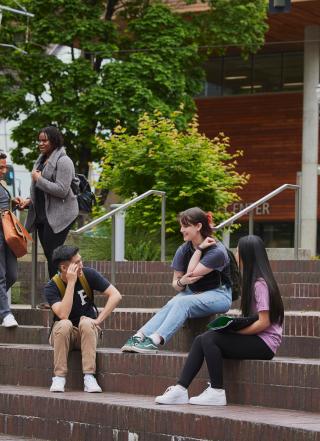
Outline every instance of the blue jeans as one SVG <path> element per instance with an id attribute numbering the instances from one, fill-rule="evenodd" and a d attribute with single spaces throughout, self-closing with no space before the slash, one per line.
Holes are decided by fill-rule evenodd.
<path id="1" fill-rule="evenodd" d="M 7 292 L 15 282 L 17 278 L 17 260 L 15 256 L 9 248 L 6 243 L 4 237 L 1 222 L 0 225 L 0 319 L 2 319 L 6 316 L 11 312 L 9 306 Z"/>
<path id="2" fill-rule="evenodd" d="M 183 325 L 187 318 L 191 318 L 204 317 L 216 313 L 224 313 L 228 311 L 232 302 L 232 296 L 231 289 L 224 286 L 222 286 L 215 289 L 195 294 L 188 288 L 174 297 L 153 316 L 140 330 L 145 336 L 149 336 L 153 333 L 157 333 L 167 342 Z"/>

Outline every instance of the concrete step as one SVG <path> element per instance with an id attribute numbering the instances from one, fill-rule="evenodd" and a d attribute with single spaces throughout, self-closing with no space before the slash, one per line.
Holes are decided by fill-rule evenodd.
<path id="1" fill-rule="evenodd" d="M 116 286 L 120 283 L 150 283 L 148 284 L 165 283 L 170 284 L 172 281 L 172 273 L 166 272 L 155 272 L 153 273 L 121 273 L 117 274 L 116 281 Z M 279 284 L 298 283 L 320 283 L 320 272 L 275 272 L 274 274 L 276 279 Z M 108 277 L 108 274 L 105 275 Z"/>
<path id="2" fill-rule="evenodd" d="M 49 441 L 47 440 L 40 440 L 38 437 L 37 439 L 33 438 L 17 436 L 15 436 L 3 434 L 0 433 L 0 441 Z"/>
<path id="3" fill-rule="evenodd" d="M 123 283 L 147 283 L 151 284 L 158 283 L 165 283 L 170 284 L 172 281 L 172 271 L 170 272 L 158 272 L 136 273 L 127 273 L 125 272 L 116 274 L 116 285 Z M 308 272 L 299 271 L 295 272 L 275 272 L 274 275 L 279 284 L 296 283 L 320 283 L 320 271 L 314 272 Z M 30 289 L 30 272 L 22 276 L 18 280 L 22 286 L 22 290 Z M 47 278 L 43 276 L 39 276 L 38 281 L 40 287 L 47 282 Z M 110 273 L 102 272 L 103 275 L 110 279 Z"/>
<path id="4" fill-rule="evenodd" d="M 137 289 L 136 284 L 133 284 L 134 289 L 131 291 L 127 290 L 123 290 L 117 285 L 118 288 L 122 295 L 121 307 L 126 308 L 160 308 L 168 302 L 176 293 L 170 289 L 170 291 L 166 289 L 166 284 L 164 287 L 163 292 L 160 291 L 155 293 L 152 288 L 147 292 L 144 288 L 142 283 Z M 312 292 L 307 287 L 305 292 L 306 296 L 303 296 L 304 292 L 300 291 L 295 292 L 293 288 L 291 288 L 291 297 L 289 294 L 289 290 L 286 292 L 282 292 L 282 299 L 284 304 L 285 310 L 302 311 L 315 311 L 320 310 L 320 295 L 312 296 Z M 97 307 L 104 307 L 106 300 L 105 296 L 99 294 L 95 294 L 95 303 Z M 232 303 L 232 308 L 239 308 L 240 304 L 240 300 L 239 300 Z M 22 300 L 26 302 L 31 302 L 31 297 L 29 293 Z M 36 303 L 44 302 L 39 291 Z M 291 285 L 281 285 L 284 286 L 291 286 L 289 287 L 299 286 L 299 284 L 293 284 Z M 320 285 L 309 284 L 317 287 Z M 139 288 L 141 289 L 139 294 Z"/>
<path id="5" fill-rule="evenodd" d="M 279 349 L 279 355 L 315 358 L 320 356 L 320 312 L 312 311 L 303 312 L 297 311 L 288 311 L 285 316 L 283 341 Z M 52 317 L 51 311 L 46 311 L 26 309 L 17 309 L 14 314 L 20 324 L 19 328 L 11 329 L 0 327 L 0 343 L 47 344 Z M 153 315 L 156 309 L 143 309 L 139 308 L 133 309 L 118 308 L 102 325 L 103 334 L 99 343 L 99 347 L 121 347 L 127 339 L 146 323 Z M 164 349 L 184 352 L 189 350 L 195 336 L 205 331 L 207 323 L 215 316 L 188 320 L 182 328 L 168 343 Z M 239 311 L 231 309 L 230 314 L 238 315 Z"/>
<path id="6" fill-rule="evenodd" d="M 158 311 L 158 308 L 125 308 L 121 307 L 115 309 L 113 313 L 106 319 L 102 325 L 103 329 L 109 330 L 113 329 L 118 330 L 124 330 L 135 331 L 141 327 Z M 285 311 L 284 331 L 284 335 L 293 336 L 301 336 L 320 337 L 320 311 Z M 50 327 L 52 322 L 52 314 L 51 310 L 43 310 L 27 308 L 13 308 L 13 312 L 19 324 L 23 326 L 25 325 L 30 326 L 34 325 L 41 326 Z M 186 325 L 194 325 L 204 330 L 206 329 L 206 325 L 214 318 L 214 315 L 206 317 L 187 320 Z M 240 311 L 237 308 L 228 310 L 228 315 L 239 315 Z M 3 330 L 9 332 L 14 332 L 14 329 L 5 329 Z"/>
<path id="7" fill-rule="evenodd" d="M 270 361 L 262 361 L 258 360 L 248 361 L 224 360 L 224 378 L 228 402 L 239 404 L 251 404 L 261 406 L 320 412 L 320 359 L 303 359 L 284 357 L 277 357 Z M 164 392 L 167 387 L 175 383 L 188 354 L 164 351 L 159 354 L 139 354 L 121 353 L 119 349 L 104 348 L 97 351 L 97 375 L 99 383 L 104 391 L 136 394 L 143 392 L 148 395 L 155 396 Z M 24 345 L 0 345 L 0 372 L 1 384 L 21 385 L 36 387 L 50 387 L 53 363 L 53 351 L 50 346 Z M 69 375 L 67 381 L 68 390 L 82 390 L 83 386 L 80 352 L 76 350 L 69 355 Z M 190 391 L 191 395 L 200 393 L 206 386 L 208 379 L 208 375 L 205 365 L 192 384 Z"/>
<path id="8" fill-rule="evenodd" d="M 116 284 L 121 283 L 172 283 L 172 273 L 166 272 L 159 272 L 157 273 L 120 273 L 116 275 Z M 298 271 L 296 272 L 275 272 L 274 275 L 276 279 L 279 284 L 298 283 L 320 283 L 320 272 L 304 272 Z"/>
<path id="9" fill-rule="evenodd" d="M 0 344 L 47 344 L 50 328 L 41 326 L 19 326 L 19 328 L 12 330 L 8 330 L 0 327 Z M 309 358 L 315 358 L 320 357 L 320 337 L 306 337 L 284 336 L 283 341 L 278 351 L 278 355 Z M 188 324 L 175 335 L 161 351 L 161 353 L 167 351 L 173 351 L 184 352 L 189 350 L 195 336 L 203 331 L 195 328 L 195 326 Z M 109 347 L 118 348 L 122 347 L 125 342 L 136 331 L 130 330 L 120 330 L 110 329 L 104 331 L 101 339 L 97 345 L 102 348 Z"/>
<path id="10" fill-rule="evenodd" d="M 173 296 L 149 295 L 128 295 L 126 294 L 122 296 L 121 307 L 126 308 L 160 308 L 168 302 Z M 294 310 L 305 311 L 320 310 L 320 297 L 282 297 L 285 309 L 286 310 Z M 95 303 L 97 307 L 104 307 L 106 300 L 106 296 L 97 294 L 95 296 Z M 240 304 L 240 300 L 239 300 L 232 303 L 232 308 L 239 308 Z"/>
<path id="11" fill-rule="evenodd" d="M 241 439 L 265 441 L 275 440 L 288 441 L 320 441 L 320 422 L 319 415 L 307 412 L 279 410 L 250 406 L 202 407 L 188 405 L 164 406 L 154 404 L 153 398 L 140 395 L 120 394 L 116 393 L 86 394 L 79 392 L 71 392 L 63 394 L 50 394 L 47 389 L 16 386 L 0 386 L 0 428 L 4 421 L 15 421 L 7 429 L 8 433 L 24 436 L 26 432 L 31 436 L 46 438 L 53 441 L 67 440 L 72 441 L 88 440 L 101 441 L 141 441 L 228 441 L 238 439 L 241 432 Z"/>
<path id="12" fill-rule="evenodd" d="M 116 274 L 125 272 L 136 273 L 163 272 L 167 272 L 172 274 L 171 262 L 147 261 L 128 261 L 124 262 L 115 262 L 115 270 Z M 273 271 L 280 272 L 315 272 L 320 271 L 320 260 L 271 260 L 270 263 Z M 111 261 L 86 261 L 84 265 L 94 268 L 103 273 L 111 273 Z M 19 260 L 18 263 L 18 271 L 21 276 L 30 275 L 31 271 L 31 262 L 27 262 Z M 38 273 L 40 278 L 45 277 L 45 262 L 38 262 Z"/>
<path id="13" fill-rule="evenodd" d="M 125 295 L 134 295 L 147 296 L 151 295 L 156 296 L 172 296 L 176 294 L 176 291 L 171 287 L 171 282 L 165 283 L 166 282 L 156 284 L 152 283 L 141 283 L 137 282 L 133 283 L 124 283 L 120 282 L 116 284 L 116 285 L 120 292 Z M 311 297 L 320 298 L 320 283 L 280 283 L 279 287 L 282 297 Z"/>
<path id="14" fill-rule="evenodd" d="M 133 283 L 133 284 L 121 283 L 116 285 L 123 296 L 121 306 L 127 308 L 160 308 L 172 298 L 177 293 L 172 289 L 171 284 L 164 283 L 154 284 Z M 280 289 L 284 304 L 286 310 L 320 310 L 320 284 L 281 284 Z M 95 293 L 95 302 L 98 307 L 104 306 L 106 300 L 105 296 Z M 21 301 L 27 303 L 31 302 L 30 287 L 29 285 L 28 292 L 23 295 Z M 38 291 L 36 303 L 43 302 L 42 296 L 43 285 Z M 232 307 L 239 307 L 240 300 L 232 303 Z"/>

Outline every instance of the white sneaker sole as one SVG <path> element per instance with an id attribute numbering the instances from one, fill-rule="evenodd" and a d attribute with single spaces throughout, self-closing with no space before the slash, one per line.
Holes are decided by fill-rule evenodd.
<path id="1" fill-rule="evenodd" d="M 124 345 L 121 349 L 122 352 L 135 352 L 132 350 L 132 346 L 127 345 L 129 346 Z"/>
<path id="2" fill-rule="evenodd" d="M 136 347 L 131 347 L 131 348 L 130 352 L 139 353 L 149 354 L 153 354 L 158 353 L 158 349 L 144 349 Z"/>
<path id="3" fill-rule="evenodd" d="M 160 398 L 156 397 L 155 402 L 156 404 L 171 405 L 177 405 L 188 404 L 189 402 L 189 400 L 187 399 L 183 400 L 179 400 L 172 402 L 173 401 L 168 402 L 170 401 L 161 400 Z"/>
<path id="4" fill-rule="evenodd" d="M 89 390 L 86 386 L 84 389 L 84 392 L 91 393 L 102 393 L 102 390 L 101 389 Z"/>
<path id="5" fill-rule="evenodd" d="M 8 325 L 7 325 L 3 323 L 2 324 L 3 327 L 8 328 L 14 328 L 19 326 L 17 322 L 13 323 L 12 323 Z"/>
<path id="6" fill-rule="evenodd" d="M 208 406 L 226 406 L 227 404 L 225 400 L 218 401 L 212 402 L 198 402 L 190 397 L 189 404 L 193 405 Z"/>
<path id="7" fill-rule="evenodd" d="M 64 389 L 56 389 L 50 388 L 50 392 L 57 393 L 64 393 L 65 392 Z"/>

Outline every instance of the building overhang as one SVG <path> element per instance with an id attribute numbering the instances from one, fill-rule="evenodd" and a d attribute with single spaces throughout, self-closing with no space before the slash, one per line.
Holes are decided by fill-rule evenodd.
<path id="1" fill-rule="evenodd" d="M 269 26 L 269 30 L 266 34 L 266 44 L 263 51 L 274 50 L 272 46 L 279 45 L 279 50 L 289 49 L 296 50 L 302 47 L 304 39 L 304 30 L 306 26 L 315 25 L 320 25 L 320 0 L 291 0 L 291 7 L 290 12 L 269 14 L 267 21 Z M 166 0 L 166 2 L 175 12 L 184 13 L 199 13 L 209 11 L 209 5 L 198 0 L 193 4 L 187 4 L 182 0 Z"/>

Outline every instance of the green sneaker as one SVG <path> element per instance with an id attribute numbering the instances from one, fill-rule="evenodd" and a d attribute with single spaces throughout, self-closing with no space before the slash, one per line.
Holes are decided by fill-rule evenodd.
<path id="1" fill-rule="evenodd" d="M 132 348 L 137 344 L 141 342 L 142 341 L 141 337 L 135 336 L 130 337 L 125 344 L 121 349 L 122 352 L 135 352 Z"/>
<path id="2" fill-rule="evenodd" d="M 143 353 L 147 353 L 149 354 L 153 353 L 157 353 L 158 349 L 157 345 L 155 345 L 151 338 L 147 337 L 145 337 L 145 339 L 135 344 L 131 347 L 131 352 Z"/>

